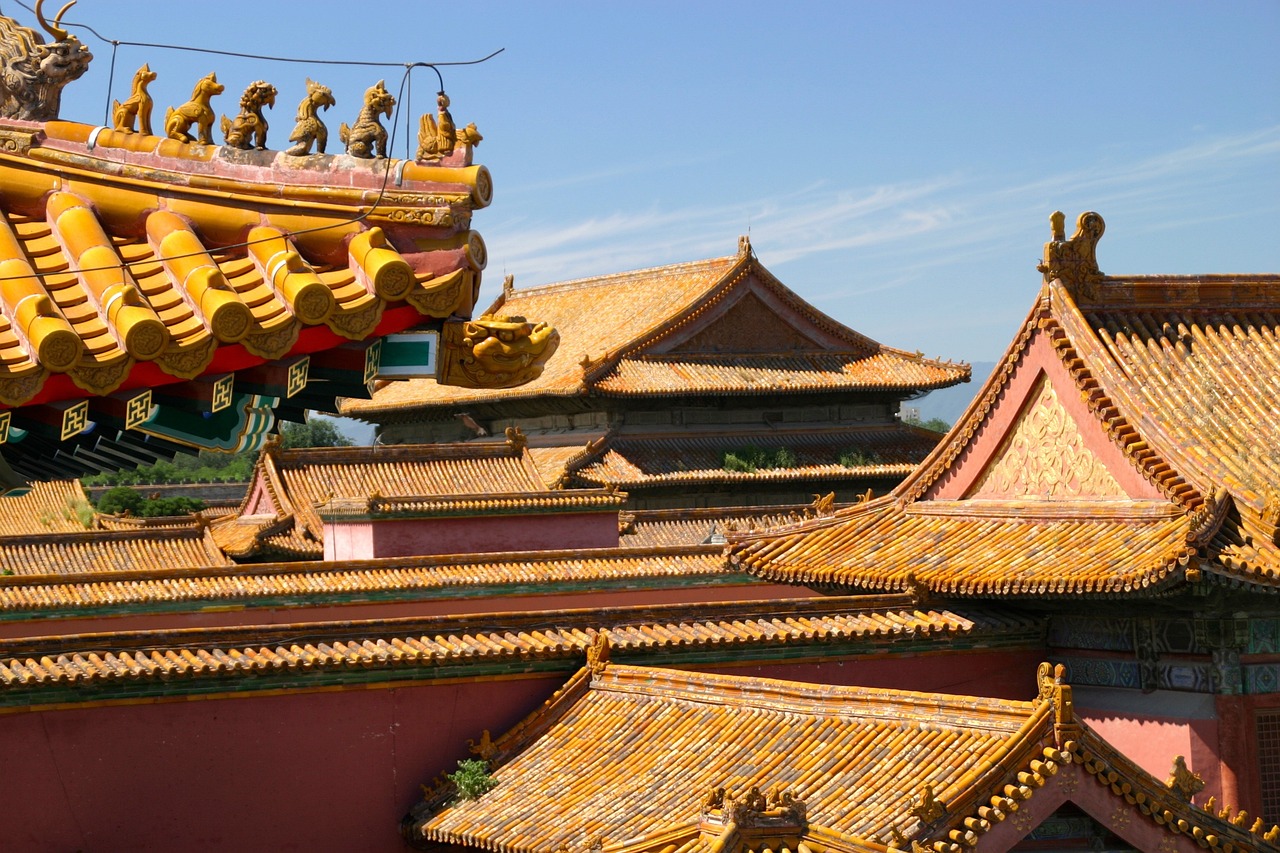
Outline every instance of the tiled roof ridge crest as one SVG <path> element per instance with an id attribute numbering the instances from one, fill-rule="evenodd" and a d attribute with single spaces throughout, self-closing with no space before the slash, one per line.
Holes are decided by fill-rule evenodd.
<path id="1" fill-rule="evenodd" d="M 622 281 L 657 275 L 674 275 L 703 267 L 711 267 L 716 265 L 739 260 L 738 256 L 734 255 L 678 263 L 585 277 L 523 288 L 513 288 L 503 294 L 484 313 L 493 313 L 499 310 L 511 299 L 529 296 L 606 286 Z"/>
<path id="2" fill-rule="evenodd" d="M 645 347 L 650 346 L 699 319 L 734 290 L 736 285 L 748 276 L 756 262 L 753 256 L 743 256 L 719 278 L 713 286 L 688 303 L 673 317 L 664 318 L 658 323 L 640 334 L 584 364 L 582 372 L 582 385 L 589 386 L 614 369 L 621 359 Z"/>
<path id="3" fill-rule="evenodd" d="M 1149 444 L 1150 434 L 1140 432 L 1122 410 L 1116 399 L 1129 411 L 1141 411 L 1125 393 L 1124 382 L 1110 373 L 1110 358 L 1097 340 L 1067 287 L 1060 282 L 1049 284 L 1051 302 L 1054 310 L 1042 325 L 1062 363 L 1072 376 L 1083 400 L 1111 439 L 1121 450 L 1142 476 L 1173 502 L 1189 510 L 1196 509 L 1204 499 L 1204 483 L 1198 488 L 1172 467 L 1165 455 Z"/>

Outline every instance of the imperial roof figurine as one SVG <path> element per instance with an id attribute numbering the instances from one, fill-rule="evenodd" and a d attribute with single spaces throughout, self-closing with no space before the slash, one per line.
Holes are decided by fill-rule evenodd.
<path id="1" fill-rule="evenodd" d="M 212 72 L 197 83 L 191 101 L 166 112 L 162 138 L 152 134 L 150 85 L 158 76 L 146 64 L 135 74 L 130 98 L 115 102 L 112 128 L 58 120 L 59 92 L 86 70 L 91 54 L 59 25 L 62 13 L 49 24 L 37 3 L 37 18 L 56 41 L 47 45 L 32 31 L 0 17 L 0 51 L 6 55 L 0 139 L 0 454 L 23 478 L 64 477 L 152 461 L 184 448 L 254 449 L 282 416 L 299 418 L 304 410 L 336 411 L 336 398 L 369 396 L 385 335 L 407 331 L 431 374 L 472 387 L 515 385 L 536 377 L 558 341 L 553 329 L 521 318 L 471 316 L 488 253 L 470 218 L 492 200 L 492 181 L 486 168 L 472 163 L 473 138 L 464 135 L 423 162 L 386 159 L 386 135 L 374 118 L 391 110 L 395 101 L 380 83 L 347 139 L 352 155 L 307 154 L 313 142 L 323 153 L 326 132 L 316 112 L 335 103 L 330 90 L 309 80 L 290 152 L 269 151 L 264 111 L 281 92 L 263 79 L 245 88 L 239 115 L 221 122 L 226 145 L 211 144 L 216 114 L 209 100 L 225 89 Z"/>

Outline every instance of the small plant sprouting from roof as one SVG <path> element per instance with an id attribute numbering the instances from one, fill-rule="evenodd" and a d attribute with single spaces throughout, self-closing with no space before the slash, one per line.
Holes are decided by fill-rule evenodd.
<path id="1" fill-rule="evenodd" d="M 489 772 L 488 762 L 481 759 L 468 759 L 458 761 L 458 770 L 450 774 L 445 774 L 447 779 L 454 783 L 457 791 L 457 800 L 462 801 L 478 800 L 482 796 L 497 785 L 497 781 Z"/>
<path id="2" fill-rule="evenodd" d="M 764 470 L 795 467 L 798 461 L 795 452 L 785 447 L 770 450 L 748 445 L 731 451 L 726 451 L 722 457 L 722 469 L 731 472 L 754 473 L 758 470 Z"/>
<path id="3" fill-rule="evenodd" d="M 94 508 L 86 498 L 68 499 L 67 504 L 63 511 L 64 518 L 69 521 L 73 518 L 86 529 L 90 529 L 94 526 L 95 516 Z"/>
<path id="4" fill-rule="evenodd" d="M 855 468 L 883 464 L 884 460 L 875 451 L 862 448 L 847 448 L 839 453 L 838 461 L 841 466 L 848 468 Z"/>

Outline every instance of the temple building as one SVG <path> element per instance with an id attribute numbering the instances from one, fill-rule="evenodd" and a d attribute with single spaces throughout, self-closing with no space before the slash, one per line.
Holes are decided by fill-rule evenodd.
<path id="1" fill-rule="evenodd" d="M 745 237 L 736 255 L 517 290 L 510 280 L 488 313 L 537 317 L 556 327 L 562 341 L 541 375 L 516 389 L 486 391 L 447 386 L 427 378 L 387 384 L 369 399 L 344 401 L 343 414 L 378 423 L 378 440 L 385 444 L 497 440 L 511 426 L 526 433 L 530 451 L 553 485 L 577 488 L 613 487 L 626 492 L 632 510 L 801 504 L 833 491 L 837 502 L 850 502 L 870 489 L 878 493 L 894 486 L 934 447 L 938 434 L 899 422 L 897 415 L 901 401 L 969 379 L 969 366 L 939 361 L 879 344 L 822 314 L 782 284 L 759 262 Z"/>
<path id="2" fill-rule="evenodd" d="M 1172 744 L 1185 754 L 1222 802 L 1251 802 L 1272 820 L 1280 817 L 1280 643 L 1280 491 L 1280 421 L 1273 412 L 1280 391 L 1280 275 L 1104 276 L 1094 258 L 1103 219 L 1087 212 L 1070 240 L 1057 213 L 1042 266 L 1045 284 L 1004 359 L 959 423 L 918 469 L 889 495 L 786 528 L 732 538 L 733 563 L 763 578 L 841 593 L 914 589 L 951 601 L 1000 602 L 1045 615 L 1052 657 L 1066 665 L 1080 716 L 1154 772 Z"/>
<path id="3" fill-rule="evenodd" d="M 150 125 L 154 105 L 146 88 L 157 76 L 145 64 L 135 75 L 132 97 L 117 104 L 112 128 L 58 120 L 60 89 L 83 73 L 92 57 L 73 35 L 39 15 L 53 42 L 5 17 L 0 27 L 9 74 L 0 115 L 0 447 L 10 487 L 21 479 L 56 479 L 154 461 L 189 448 L 255 449 L 282 419 L 302 419 L 306 410 L 335 411 L 337 397 L 367 397 L 385 348 L 394 351 L 396 375 L 432 375 L 441 381 L 502 387 L 535 377 L 556 343 L 554 330 L 541 324 L 490 317 L 470 319 L 488 253 L 470 220 L 492 200 L 492 179 L 483 165 L 472 164 L 474 133 L 430 138 L 423 160 L 397 161 L 385 157 L 386 134 L 377 117 L 395 106 L 382 84 L 369 88 L 343 155 L 324 154 L 327 131 L 319 113 L 336 102 L 327 87 L 309 80 L 287 150 L 270 150 L 262 112 L 279 94 L 272 84 L 256 80 L 241 95 L 241 113 L 222 127 L 224 144 L 213 145 L 213 99 L 226 89 L 213 73 L 195 82 L 190 102 L 168 108 L 163 127 Z"/>
<path id="4" fill-rule="evenodd" d="M 339 154 L 323 153 L 325 88 L 311 82 L 288 150 L 270 151 L 254 110 L 275 88 L 254 82 L 215 145 L 208 102 L 223 86 L 210 74 L 154 134 L 144 65 L 108 129 L 58 119 L 57 91 L 84 71 L 88 51 L 36 10 L 53 43 L 0 17 L 0 42 L 15 73 L 0 82 L 0 448 L 12 475 L 41 480 L 0 498 L 0 789 L 6 850 L 492 850 L 552 853 L 1111 851 L 1280 851 L 1280 627 L 1276 417 L 1280 276 L 1108 277 L 1095 263 L 1102 218 L 1086 213 L 1071 240 L 1055 216 L 1039 297 L 1000 367 L 943 443 L 894 420 L 898 401 L 966 378 L 968 369 L 882 347 L 812 311 L 761 268 L 745 241 L 734 257 L 504 294 L 490 316 L 470 317 L 485 251 L 469 220 L 491 197 L 487 171 L 471 163 L 475 129 L 456 130 L 442 92 L 412 162 L 388 159 L 377 116 L 394 106 L 383 85 L 371 86 Z M 97 515 L 66 475 L 190 446 L 258 447 L 278 420 L 368 393 L 376 377 L 418 376 L 383 388 L 361 416 L 400 410 L 382 437 L 431 445 L 264 453 L 238 513 L 144 523 Z M 725 476 L 729 453 L 757 468 L 755 480 Z"/>

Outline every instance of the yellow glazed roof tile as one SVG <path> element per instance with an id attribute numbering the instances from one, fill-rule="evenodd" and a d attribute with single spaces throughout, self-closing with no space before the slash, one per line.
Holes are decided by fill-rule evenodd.
<path id="1" fill-rule="evenodd" d="M 655 652 L 679 648 L 734 645 L 746 649 L 799 644 L 884 643 L 923 634 L 967 638 L 1005 634 L 1036 637 L 1040 624 L 1032 618 L 1006 616 L 982 610 L 917 609 L 907 596 L 866 596 L 762 602 L 737 602 L 430 617 L 352 622 L 307 622 L 304 640 L 262 644 L 260 627 L 227 628 L 204 632 L 129 632 L 28 640 L 12 647 L 9 657 L 0 659 L 0 691 L 60 682 L 89 686 L 113 676 L 143 681 L 172 676 L 179 660 L 195 661 L 204 675 L 250 676 L 262 668 L 295 670 L 304 660 L 309 669 L 339 671 L 353 664 L 395 668 L 526 660 L 570 659 L 582 656 L 599 630 L 607 628 L 619 654 Z M 47 656 L 57 661 L 32 674 L 29 668 Z M 136 669 L 130 660 L 155 660 L 155 665 Z M 101 668 L 85 668 L 82 663 L 92 658 L 105 662 Z"/>
<path id="2" fill-rule="evenodd" d="M 84 533 L 86 526 L 77 511 L 90 510 L 90 525 L 96 521 L 79 480 L 34 482 L 28 491 L 19 496 L 0 495 L 0 537 L 27 536 L 37 533 Z"/>
<path id="3" fill-rule="evenodd" d="M 613 853 L 795 849 L 869 851 L 924 849 L 955 853 L 974 847 L 1023 804 L 1057 806 L 1082 785 L 1103 784 L 1114 803 L 1153 832 L 1216 840 L 1252 850 L 1261 837 L 1187 802 L 1079 723 L 1061 668 L 1041 665 L 1038 697 L 1028 702 L 791 682 L 624 665 L 613 661 L 612 630 L 593 641 L 585 667 L 543 706 L 507 733 L 472 748 L 486 760 L 494 786 L 475 800 L 458 798 L 452 783 L 428 791 L 403 824 L 408 840 L 521 853 L 582 845 Z"/>
<path id="4" fill-rule="evenodd" d="M 0 153 L 0 179 L 6 186 L 0 221 L 0 404 L 12 407 L 156 386 L 278 359 L 417 325 L 426 317 L 468 316 L 482 264 L 479 237 L 469 229 L 472 210 L 488 205 L 491 181 L 484 167 L 471 165 L 462 148 L 437 164 L 395 163 L 396 192 L 382 193 L 387 166 L 340 154 L 295 158 L 276 151 L 244 151 L 51 121 L 42 123 L 15 122 L 3 128 L 15 142 Z"/>
<path id="5" fill-rule="evenodd" d="M 658 395 L 705 393 L 753 394 L 821 390 L 891 390 L 909 393 L 968 380 L 969 366 L 933 360 L 878 344 L 819 313 L 780 283 L 748 251 L 739 255 L 615 274 L 505 292 L 487 313 L 535 316 L 556 327 L 562 342 L 541 377 L 519 388 L 500 393 L 444 387 L 429 379 L 389 383 L 369 401 L 348 400 L 343 413 L 373 419 L 428 408 L 542 396 L 619 395 Z M 713 323 L 716 307 L 737 305 L 743 292 L 760 290 L 802 325 L 812 326 L 821 342 L 798 334 L 786 339 L 787 350 L 761 353 L 732 313 L 726 315 L 716 341 L 702 343 L 695 333 L 702 323 Z M 769 314 L 770 308 L 758 307 L 750 318 L 756 323 Z"/>
<path id="6" fill-rule="evenodd" d="M 377 559 L 364 561 L 256 564 L 229 568 L 227 559 L 210 544 L 207 556 L 180 554 L 181 560 L 170 565 L 193 568 L 169 568 L 160 556 L 143 562 L 128 545 L 107 545 L 107 538 L 126 534 L 98 532 L 53 553 L 54 558 L 71 555 L 64 572 L 52 572 L 49 564 L 32 558 L 31 552 L 13 552 L 14 577 L 0 577 L 0 611 L 37 614 L 43 611 L 133 604 L 142 605 L 235 600 L 249 603 L 301 596 L 332 597 L 396 594 L 471 595 L 482 589 L 499 596 L 532 584 L 554 590 L 557 586 L 645 580 L 732 579 L 720 546 L 603 549 L 585 553 L 551 552 Z M 194 549 L 196 542 L 187 531 L 153 531 L 153 537 L 169 537 Z M 121 547 L 134 563 L 94 561 L 95 547 L 112 556 Z M 98 577 L 90 576 L 107 570 L 124 574 Z"/>
<path id="7" fill-rule="evenodd" d="M 731 537 L 734 561 L 770 579 L 830 584 L 838 588 L 900 589 L 913 582 L 955 594 L 994 595 L 1125 594 L 1150 587 L 1207 578 L 1279 589 L 1280 461 L 1265 448 L 1280 446 L 1280 421 L 1271 409 L 1280 392 L 1280 275 L 1233 275 L 1109 277 L 1065 275 L 1048 279 L 1024 326 L 988 382 L 948 436 L 888 498 L 774 532 Z M 942 501 L 937 494 L 955 477 L 1002 406 L 1022 405 L 1016 397 L 1007 399 L 1021 365 L 1035 363 L 1046 351 L 1047 370 L 1063 377 L 1059 395 L 1078 395 L 1088 415 L 1074 420 L 1071 435 L 1055 433 L 1035 458 L 1050 460 L 1080 453 L 1073 441 L 1118 454 L 1117 473 L 1129 466 L 1152 496 L 1117 502 L 1114 477 L 1090 495 L 989 499 L 980 490 Z M 1028 457 L 1048 478 L 1053 469 Z"/>

